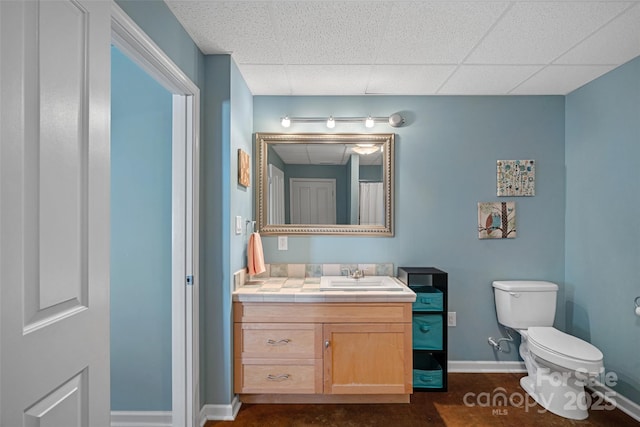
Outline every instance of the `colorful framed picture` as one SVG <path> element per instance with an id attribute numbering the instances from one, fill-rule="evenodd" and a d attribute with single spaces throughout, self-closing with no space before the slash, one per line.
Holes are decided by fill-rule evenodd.
<path id="1" fill-rule="evenodd" d="M 535 160 L 497 160 L 497 196 L 535 196 Z"/>
<path id="2" fill-rule="evenodd" d="M 515 202 L 480 202 L 478 205 L 478 239 L 493 239 L 516 238 L 516 233 Z"/>
<path id="3" fill-rule="evenodd" d="M 238 183 L 245 187 L 250 187 L 250 158 L 248 154 L 241 149 L 238 149 Z"/>

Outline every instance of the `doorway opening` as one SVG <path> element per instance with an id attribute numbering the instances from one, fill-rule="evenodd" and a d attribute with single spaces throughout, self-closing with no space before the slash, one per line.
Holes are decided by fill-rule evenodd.
<path id="1" fill-rule="evenodd" d="M 174 426 L 192 427 L 199 424 L 199 362 L 198 297 L 199 293 L 198 262 L 199 232 L 198 228 L 199 124 L 199 89 L 171 60 L 116 4 L 112 2 L 112 44 L 124 55 L 135 63 L 168 92 L 171 98 L 171 122 L 170 167 L 164 176 L 170 176 L 170 307 L 171 411 L 167 415 Z M 144 317 L 145 307 L 140 307 L 139 317 Z M 163 368 L 166 374 L 166 359 Z"/>

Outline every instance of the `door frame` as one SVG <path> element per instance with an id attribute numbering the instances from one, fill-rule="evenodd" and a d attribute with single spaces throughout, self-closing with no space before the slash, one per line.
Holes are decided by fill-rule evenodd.
<path id="1" fill-rule="evenodd" d="M 189 78 L 117 4 L 112 0 L 111 15 L 112 43 L 173 95 L 172 170 L 172 387 L 172 425 L 190 427 L 199 425 L 200 400 L 199 391 L 199 220 L 200 90 Z"/>

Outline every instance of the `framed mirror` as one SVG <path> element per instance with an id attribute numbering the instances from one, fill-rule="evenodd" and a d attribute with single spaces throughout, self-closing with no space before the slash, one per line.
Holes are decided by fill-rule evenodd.
<path id="1" fill-rule="evenodd" d="M 264 235 L 304 235 L 308 234 L 393 236 L 394 180 L 394 134 L 292 134 L 256 133 L 256 187 L 255 191 L 257 231 Z"/>

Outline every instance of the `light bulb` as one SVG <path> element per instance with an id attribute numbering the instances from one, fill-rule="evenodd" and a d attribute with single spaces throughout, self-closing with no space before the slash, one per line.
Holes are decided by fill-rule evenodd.
<path id="1" fill-rule="evenodd" d="M 286 128 L 290 127 L 291 122 L 288 116 L 286 116 L 281 119 L 281 125 Z"/>
<path id="2" fill-rule="evenodd" d="M 335 121 L 333 117 L 331 115 L 327 121 L 327 124 L 326 124 L 328 128 L 333 129 L 335 126 Z"/>
<path id="3" fill-rule="evenodd" d="M 369 115 L 365 121 L 365 126 L 368 128 L 370 128 L 374 127 L 374 119 Z"/>

